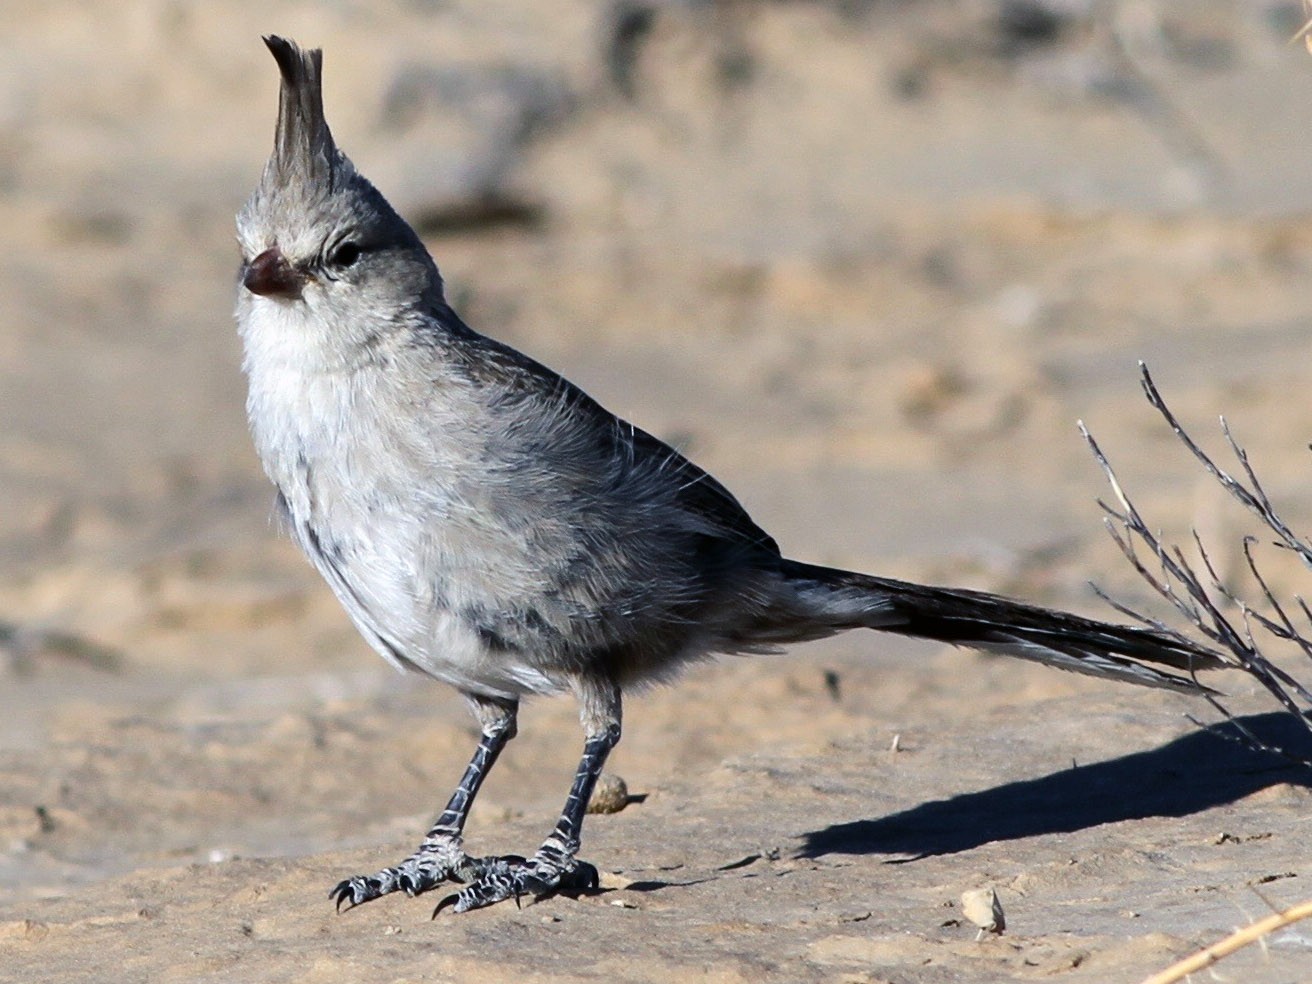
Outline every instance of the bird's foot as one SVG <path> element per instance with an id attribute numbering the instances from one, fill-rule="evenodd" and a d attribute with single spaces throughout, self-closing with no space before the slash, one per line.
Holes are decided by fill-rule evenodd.
<path id="1" fill-rule="evenodd" d="M 482 877 L 486 866 L 504 859 L 474 859 L 465 853 L 459 838 L 445 837 L 426 842 L 415 853 L 398 864 L 371 875 L 358 875 L 344 880 L 331 890 L 330 895 L 340 913 L 345 905 L 348 909 L 396 891 L 402 891 L 411 896 L 419 895 L 448 880 L 475 882 Z"/>
<path id="2" fill-rule="evenodd" d="M 600 884 L 597 869 L 590 863 L 576 859 L 572 853 L 564 853 L 549 847 L 543 847 L 529 860 L 513 856 L 481 859 L 482 873 L 458 892 L 444 898 L 433 912 L 434 917 L 450 906 L 458 914 L 513 898 L 518 905 L 523 896 L 532 896 L 535 901 L 563 891 L 595 889 Z"/>

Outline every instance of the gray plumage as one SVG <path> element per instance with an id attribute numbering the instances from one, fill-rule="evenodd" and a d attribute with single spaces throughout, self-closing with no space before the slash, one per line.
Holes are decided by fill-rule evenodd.
<path id="1" fill-rule="evenodd" d="M 596 872 L 575 857 L 584 807 L 606 754 L 619 738 L 621 689 L 671 677 L 684 663 L 719 653 L 759 653 L 855 627 L 873 628 L 1007 653 L 1086 673 L 1186 691 L 1200 690 L 1189 674 L 1219 664 L 1211 653 L 1141 628 L 1110 625 L 971 591 L 928 587 L 789 561 L 720 483 L 659 440 L 614 416 L 556 373 L 466 326 L 445 301 L 438 269 L 414 232 L 336 147 L 322 112 L 321 53 L 270 37 L 282 78 L 273 156 L 237 223 L 244 268 L 236 311 L 249 383 L 248 411 L 254 441 L 290 530 L 367 640 L 390 662 L 451 683 L 469 698 L 485 736 L 455 796 L 417 852 L 395 867 L 342 882 L 333 892 L 340 908 L 397 889 L 421 892 L 449 878 L 469 883 L 450 900 L 460 912 L 509 897 L 589 884 Z M 465 814 L 483 776 L 511 735 L 520 697 L 569 690 L 580 699 L 587 743 L 568 804 L 551 836 L 532 858 L 470 858 L 461 843 Z"/>

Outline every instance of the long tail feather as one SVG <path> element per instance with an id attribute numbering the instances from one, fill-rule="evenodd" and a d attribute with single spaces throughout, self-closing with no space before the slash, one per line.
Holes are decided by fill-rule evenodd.
<path id="1" fill-rule="evenodd" d="M 1107 623 L 971 590 L 920 585 L 892 579 L 787 561 L 783 571 L 810 618 L 824 621 L 835 630 L 864 627 L 1029 659 L 1074 672 L 1198 694 L 1212 692 L 1192 677 L 1196 671 L 1220 668 L 1227 663 L 1218 655 L 1185 639 L 1141 627 Z M 1160 667 L 1183 671 L 1186 676 L 1164 671 Z"/>

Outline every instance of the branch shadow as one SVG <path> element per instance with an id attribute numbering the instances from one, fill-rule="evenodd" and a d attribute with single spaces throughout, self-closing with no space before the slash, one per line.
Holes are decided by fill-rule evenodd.
<path id="1" fill-rule="evenodd" d="M 1081 830 L 1108 823 L 1152 817 L 1182 817 L 1239 799 L 1273 785 L 1285 783 L 1312 788 L 1312 772 L 1273 754 L 1257 752 L 1243 745 L 1219 727 L 1192 732 L 1156 749 L 933 802 L 881 818 L 837 824 L 805 834 L 800 856 L 813 858 L 831 854 L 910 854 L 887 863 L 900 863 L 970 850 L 986 843 Z M 1236 719 L 1268 745 L 1292 749 L 1307 741 L 1307 729 L 1286 713 L 1275 712 Z"/>

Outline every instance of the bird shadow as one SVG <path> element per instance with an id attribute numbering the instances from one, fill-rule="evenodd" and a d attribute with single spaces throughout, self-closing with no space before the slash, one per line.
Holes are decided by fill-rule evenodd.
<path id="1" fill-rule="evenodd" d="M 1153 817 L 1182 817 L 1239 799 L 1270 786 L 1284 783 L 1312 788 L 1312 772 L 1272 753 L 1259 752 L 1241 744 L 1222 725 L 1188 734 L 1155 749 L 932 802 L 884 817 L 836 824 L 806 834 L 798 856 L 816 858 L 831 854 L 910 854 L 887 863 L 904 863 L 927 857 L 967 851 L 987 843 L 1058 833 L 1067 833 L 1109 823 Z M 1238 718 L 1238 722 L 1269 746 L 1296 750 L 1308 740 L 1306 728 L 1287 714 L 1275 712 Z"/>

